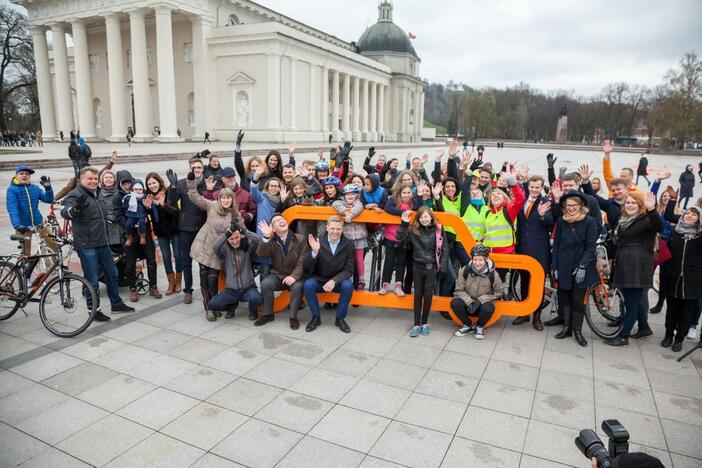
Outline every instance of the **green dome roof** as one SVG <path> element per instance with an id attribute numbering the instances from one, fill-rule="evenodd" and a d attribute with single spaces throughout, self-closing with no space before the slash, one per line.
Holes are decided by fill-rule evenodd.
<path id="1" fill-rule="evenodd" d="M 357 43 L 358 48 L 360 53 L 369 52 L 394 52 L 407 53 L 417 57 L 416 53 L 407 34 L 398 26 L 391 22 L 379 22 L 370 27 L 362 34 Z"/>

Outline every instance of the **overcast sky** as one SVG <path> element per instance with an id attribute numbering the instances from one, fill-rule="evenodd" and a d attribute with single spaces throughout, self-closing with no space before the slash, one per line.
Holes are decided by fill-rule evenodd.
<path id="1" fill-rule="evenodd" d="M 659 84 L 668 69 L 675 66 L 687 50 L 702 55 L 702 0 L 395 0 L 393 21 L 406 31 L 416 34 L 413 44 L 422 61 L 420 74 L 429 81 L 447 83 L 450 79 L 476 87 L 490 86 L 499 87 L 511 86 L 521 81 L 541 90 L 567 89 L 585 96 L 596 94 L 607 83 L 621 81 L 651 85 Z M 260 4 L 348 41 L 356 41 L 367 26 L 377 22 L 377 0 L 258 0 Z"/>

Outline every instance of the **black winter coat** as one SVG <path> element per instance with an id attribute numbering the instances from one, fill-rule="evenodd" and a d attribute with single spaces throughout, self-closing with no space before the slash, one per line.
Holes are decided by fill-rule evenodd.
<path id="1" fill-rule="evenodd" d="M 327 235 L 319 236 L 320 249 L 317 256 L 313 258 L 311 250 L 306 256 L 304 263 L 304 271 L 317 281 L 325 282 L 333 279 L 337 285 L 342 281 L 346 279 L 351 279 L 353 275 L 355 260 L 354 243 L 342 235 L 339 244 L 336 249 L 335 254 L 332 254 Z"/>
<path id="2" fill-rule="evenodd" d="M 652 210 L 636 219 L 625 231 L 620 234 L 620 239 L 615 251 L 613 274 L 613 285 L 618 288 L 651 288 L 654 271 L 652 256 L 656 238 L 656 233 L 660 232 L 664 226 L 662 219 L 656 210 Z"/>
<path id="3" fill-rule="evenodd" d="M 695 183 L 695 177 L 692 171 L 685 170 L 679 177 L 680 189 L 679 197 L 682 198 L 692 197 Z"/>
<path id="4" fill-rule="evenodd" d="M 153 223 L 154 234 L 158 237 L 170 237 L 178 233 L 179 217 L 180 215 L 177 203 L 178 195 L 176 188 L 170 188 L 166 190 L 165 203 L 164 205 L 158 205 L 154 204 L 158 214 L 158 218 Z"/>
<path id="5" fill-rule="evenodd" d="M 702 236 L 687 240 L 673 229 L 668 243 L 673 257 L 661 266 L 661 294 L 684 299 L 697 299 L 702 298 Z"/>
<path id="6" fill-rule="evenodd" d="M 572 223 L 567 223 L 561 218 L 557 221 L 552 257 L 552 269 L 558 272 L 558 289 L 570 290 L 575 287 L 583 289 L 593 285 L 599 281 L 594 261 L 596 244 L 598 233 L 596 222 L 591 216 L 587 215 L 583 220 Z M 583 283 L 575 284 L 573 275 L 578 266 L 583 266 L 587 270 Z"/>
<path id="7" fill-rule="evenodd" d="M 204 223 L 207 214 L 194 204 L 188 196 L 188 190 L 185 177 L 177 181 L 176 188 L 176 192 L 173 203 L 176 204 L 180 201 L 180 216 L 178 224 L 178 230 L 188 232 L 197 232 Z M 206 188 L 203 180 L 197 187 L 198 194 L 202 195 Z"/>
<path id="8" fill-rule="evenodd" d="M 67 195 L 64 201 L 64 207 L 61 211 L 61 217 L 72 220 L 72 229 L 75 249 L 79 250 L 102 247 L 109 245 L 105 215 L 97 198 L 97 194 L 85 188 L 81 185 L 79 185 Z M 78 201 L 82 196 L 85 196 L 86 202 L 83 206 L 79 206 Z"/>
<path id="9" fill-rule="evenodd" d="M 647 171 L 648 167 L 648 161 L 647 157 L 643 156 L 640 159 L 639 164 L 637 170 L 637 175 L 644 176 L 645 176 L 649 173 Z"/>
<path id="10" fill-rule="evenodd" d="M 551 253 L 550 234 L 554 225 L 554 221 L 552 211 L 548 210 L 543 219 L 539 217 L 538 207 L 541 202 L 545 202 L 549 199 L 543 196 L 539 196 L 535 201 L 528 218 L 523 210 L 519 211 L 516 224 L 517 228 L 517 253 L 527 255 L 536 259 L 542 266 L 545 272 L 549 272 L 551 264 Z M 529 200 L 524 205 L 528 206 Z"/>
<path id="11" fill-rule="evenodd" d="M 424 270 L 437 270 L 437 259 L 440 266 L 439 272 L 444 272 L 448 271 L 449 265 L 449 243 L 445 232 L 441 230 L 441 251 L 437 257 L 437 231 L 434 225 L 426 227 L 420 226 L 418 235 L 413 234 L 409 228 L 409 224 L 403 221 L 397 233 L 398 240 L 404 243 L 407 242 L 411 244 L 413 267 Z"/>

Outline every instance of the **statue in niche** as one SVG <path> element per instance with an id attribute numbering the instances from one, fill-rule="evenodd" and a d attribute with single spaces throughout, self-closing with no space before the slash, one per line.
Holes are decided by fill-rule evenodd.
<path id="1" fill-rule="evenodd" d="M 237 125 L 242 128 L 247 126 L 248 122 L 249 114 L 249 103 L 247 95 L 243 93 L 240 93 L 237 102 Z"/>
<path id="2" fill-rule="evenodd" d="M 96 103 L 95 110 L 95 124 L 96 128 L 100 129 L 103 128 L 103 122 L 104 118 L 103 107 L 101 101 L 97 101 Z"/>
<path id="3" fill-rule="evenodd" d="M 186 42 L 188 43 L 184 43 L 183 52 L 184 62 L 187 63 L 192 63 L 192 46 L 193 46 L 192 42 Z"/>

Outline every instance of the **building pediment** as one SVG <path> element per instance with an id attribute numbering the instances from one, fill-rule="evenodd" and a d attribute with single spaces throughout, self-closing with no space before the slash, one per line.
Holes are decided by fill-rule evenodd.
<path id="1" fill-rule="evenodd" d="M 242 72 L 238 72 L 235 74 L 226 81 L 231 86 L 251 85 L 255 84 L 255 80 L 250 77 L 246 74 Z"/>

